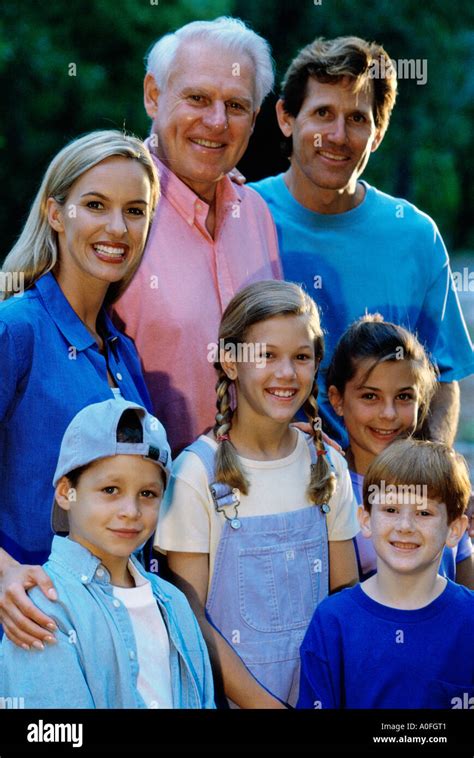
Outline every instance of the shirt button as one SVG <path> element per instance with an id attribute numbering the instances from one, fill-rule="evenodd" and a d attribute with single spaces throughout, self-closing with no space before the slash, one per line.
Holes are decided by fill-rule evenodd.
<path id="1" fill-rule="evenodd" d="M 98 574 L 96 575 L 100 577 L 104 576 L 104 570 L 101 568 L 99 568 L 96 573 Z"/>
<path id="2" fill-rule="evenodd" d="M 117 372 L 116 377 L 119 381 L 123 379 L 123 377 L 121 373 L 119 372 Z"/>
<path id="3" fill-rule="evenodd" d="M 135 657 L 135 652 L 132 650 L 130 650 L 129 653 L 129 658 L 132 660 L 134 660 L 136 656 Z"/>
<path id="4" fill-rule="evenodd" d="M 119 600 L 115 599 L 113 601 L 113 605 L 118 608 L 121 604 Z"/>
<path id="5" fill-rule="evenodd" d="M 88 581 L 88 576 L 86 575 L 82 575 L 81 577 L 81 581 L 84 583 Z"/>

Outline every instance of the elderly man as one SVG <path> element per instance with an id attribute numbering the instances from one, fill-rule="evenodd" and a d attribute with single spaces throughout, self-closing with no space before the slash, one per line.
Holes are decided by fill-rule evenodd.
<path id="1" fill-rule="evenodd" d="M 160 39 L 150 51 L 144 86 L 145 109 L 152 120 L 152 133 L 148 141 L 161 177 L 162 194 L 139 271 L 116 307 L 116 318 L 137 345 L 156 414 L 164 424 L 175 453 L 214 423 L 215 403 L 213 357 L 221 314 L 232 296 L 242 287 L 256 280 L 277 278 L 281 276 L 275 228 L 266 205 L 255 191 L 234 185 L 226 175 L 245 153 L 261 103 L 273 84 L 273 68 L 268 44 L 238 19 L 222 18 L 209 22 L 193 22 Z"/>
<path id="2" fill-rule="evenodd" d="M 355 37 L 343 37 L 332 40 L 317 39 L 299 52 L 286 73 L 277 107 L 278 123 L 289 145 L 290 166 L 286 173 L 265 179 L 253 185 L 268 203 L 277 226 L 285 279 L 304 283 L 319 304 L 326 333 L 326 355 L 321 380 L 337 341 L 348 325 L 366 312 L 378 311 L 387 319 L 415 331 L 431 353 L 440 371 L 438 388 L 431 407 L 426 436 L 452 444 L 456 432 L 459 410 L 459 391 L 457 381 L 474 371 L 472 347 L 452 280 L 448 255 L 438 229 L 432 219 L 405 200 L 392 197 L 359 180 L 371 155 L 382 142 L 396 98 L 396 76 L 390 59 L 382 47 Z M 343 442 L 344 432 L 340 418 L 332 411 L 322 386 L 321 407 L 326 429 Z"/>

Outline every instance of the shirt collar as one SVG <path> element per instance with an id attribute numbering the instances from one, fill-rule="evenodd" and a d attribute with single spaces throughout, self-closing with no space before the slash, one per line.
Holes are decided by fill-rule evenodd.
<path id="1" fill-rule="evenodd" d="M 152 152 L 152 156 L 159 173 L 161 190 L 171 204 L 186 221 L 190 226 L 197 221 L 204 227 L 210 205 L 203 200 L 177 176 Z M 216 213 L 218 217 L 222 215 L 231 207 L 241 203 L 242 198 L 237 185 L 225 176 L 218 181 L 216 190 L 217 194 Z M 150 144 L 152 139 L 148 138 L 145 142 L 151 153 Z"/>
<path id="2" fill-rule="evenodd" d="M 68 342 L 78 350 L 84 350 L 96 344 L 94 337 L 87 329 L 74 310 L 65 296 L 51 271 L 40 277 L 34 284 L 48 313 Z M 117 331 L 102 307 L 100 314 L 100 318 L 106 330 L 105 338 L 110 335 L 117 336 Z"/>

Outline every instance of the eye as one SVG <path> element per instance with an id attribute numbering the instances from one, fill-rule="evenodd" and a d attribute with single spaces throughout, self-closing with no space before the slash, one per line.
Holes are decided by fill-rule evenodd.
<path id="1" fill-rule="evenodd" d="M 387 506 L 382 510 L 385 512 L 391 514 L 396 513 L 396 508 L 392 506 Z"/>
<path id="2" fill-rule="evenodd" d="M 244 106 L 240 103 L 235 101 L 232 101 L 227 104 L 232 110 L 245 110 Z"/>
<path id="3" fill-rule="evenodd" d="M 142 217 L 145 215 L 145 211 L 141 208 L 135 207 L 133 207 L 128 209 L 128 213 L 129 213 L 136 216 Z"/>
<path id="4" fill-rule="evenodd" d="M 418 513 L 418 514 L 425 517 L 430 516 L 433 514 L 429 511 L 425 510 L 421 510 L 416 512 Z"/>
<path id="5" fill-rule="evenodd" d="M 325 107 L 321 107 L 316 110 L 316 114 L 320 117 L 325 117 L 328 113 L 328 109 Z"/>
<path id="6" fill-rule="evenodd" d="M 159 495 L 156 491 L 152 490 L 143 490 L 140 492 L 140 496 L 145 498 L 146 499 L 155 499 L 159 497 Z"/>
<path id="7" fill-rule="evenodd" d="M 367 119 L 366 118 L 362 113 L 356 113 L 352 115 L 352 119 L 357 123 L 365 123 Z"/>
<path id="8" fill-rule="evenodd" d="M 369 392 L 362 394 L 362 399 L 370 401 L 376 399 L 376 397 L 375 393 Z"/>
<path id="9" fill-rule="evenodd" d="M 188 96 L 188 99 L 195 103 L 199 104 L 203 102 L 204 99 L 202 95 L 194 94 L 192 94 Z"/>
<path id="10" fill-rule="evenodd" d="M 104 207 L 102 203 L 100 201 L 96 200 L 92 200 L 87 202 L 87 207 L 96 210 L 100 209 Z"/>
<path id="11" fill-rule="evenodd" d="M 310 360 L 313 357 L 307 354 L 301 353 L 296 356 L 297 360 L 306 362 Z"/>
<path id="12" fill-rule="evenodd" d="M 400 393 L 398 396 L 399 399 L 405 402 L 413 401 L 414 399 L 413 395 L 410 393 Z"/>
<path id="13" fill-rule="evenodd" d="M 102 490 L 101 491 L 109 495 L 117 494 L 118 490 L 119 489 L 115 486 L 109 486 L 102 488 Z"/>

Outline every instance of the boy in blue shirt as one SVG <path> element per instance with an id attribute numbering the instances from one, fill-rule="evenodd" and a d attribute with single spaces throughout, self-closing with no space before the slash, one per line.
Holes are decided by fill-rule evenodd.
<path id="1" fill-rule="evenodd" d="M 370 465 L 364 481 L 364 505 L 358 510 L 362 533 L 372 539 L 377 555 L 377 573 L 361 584 L 329 597 L 318 606 L 301 646 L 301 672 L 298 708 L 463 708 L 474 696 L 474 659 L 472 655 L 472 635 L 474 627 L 474 592 L 437 575 L 444 546 L 455 547 L 467 527 L 466 509 L 470 493 L 469 475 L 463 458 L 442 443 L 402 440 L 389 446 Z"/>
<path id="2" fill-rule="evenodd" d="M 183 594 L 171 584 L 144 570 L 133 554 L 154 533 L 160 502 L 170 475 L 171 456 L 165 432 L 160 422 L 140 406 L 117 397 L 85 408 L 76 415 L 65 432 L 53 483 L 56 489 L 52 515 L 52 530 L 69 536 L 54 536 L 50 557 L 44 567 L 54 583 L 58 596 L 56 603 L 47 599 L 37 586 L 30 591 L 31 599 L 57 624 L 56 643 L 44 646 L 39 650 L 18 647 L 4 637 L 2 645 L 0 664 L 0 695 L 7 697 L 21 695 L 27 708 L 214 708 L 212 675 L 207 650 L 196 620 Z"/>

